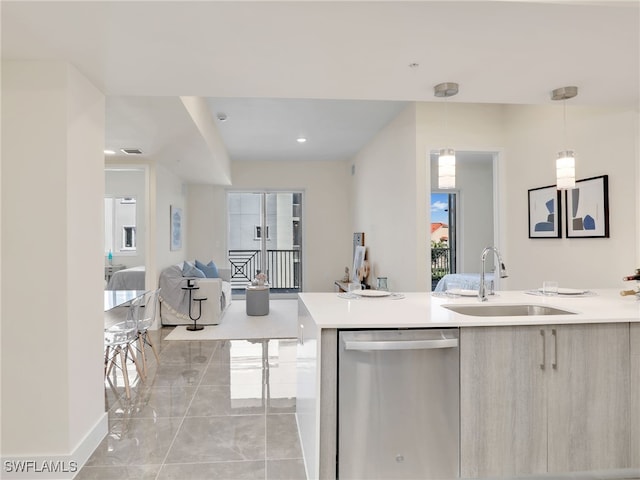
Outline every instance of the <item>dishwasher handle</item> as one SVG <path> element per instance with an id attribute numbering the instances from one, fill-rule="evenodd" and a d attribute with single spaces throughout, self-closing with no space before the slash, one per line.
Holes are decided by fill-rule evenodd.
<path id="1" fill-rule="evenodd" d="M 351 341 L 344 341 L 345 350 L 360 351 L 383 351 L 406 350 L 425 350 L 432 349 L 453 348 L 458 347 L 458 338 L 450 338 L 448 339 L 420 340 L 392 341 L 359 341 L 355 340 Z"/>

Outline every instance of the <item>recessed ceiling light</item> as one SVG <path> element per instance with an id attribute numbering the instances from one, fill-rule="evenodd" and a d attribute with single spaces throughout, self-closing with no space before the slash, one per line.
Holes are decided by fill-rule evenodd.
<path id="1" fill-rule="evenodd" d="M 113 150 L 105 149 L 104 152 L 105 155 L 114 155 L 116 152 Z"/>
<path id="2" fill-rule="evenodd" d="M 217 118 L 220 122 L 224 122 L 228 120 L 228 116 L 224 113 L 221 112 L 217 114 Z"/>
<path id="3" fill-rule="evenodd" d="M 297 140 L 298 143 L 305 143 L 307 140 L 307 138 L 303 137 L 298 137 Z"/>

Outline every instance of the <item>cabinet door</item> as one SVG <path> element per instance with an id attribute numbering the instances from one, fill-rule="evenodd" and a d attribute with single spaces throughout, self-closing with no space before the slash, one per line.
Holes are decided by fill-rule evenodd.
<path id="1" fill-rule="evenodd" d="M 545 372 L 540 366 L 543 362 L 544 337 L 540 334 L 545 330 L 539 327 L 501 327 L 462 328 L 460 332 L 461 404 L 461 477 L 513 476 L 517 474 L 542 473 L 547 471 L 547 426 Z"/>
<path id="2" fill-rule="evenodd" d="M 631 457 L 630 461 L 633 468 L 640 468 L 640 323 L 632 323 L 630 326 L 630 336 L 631 382 L 631 401 L 630 410 L 631 414 L 630 418 L 631 438 Z"/>
<path id="3" fill-rule="evenodd" d="M 616 324 L 565 325 L 549 327 L 547 354 L 556 366 L 547 369 L 548 382 L 548 468 L 551 473 L 629 467 L 630 455 L 629 401 L 630 397 L 629 376 L 629 324 Z"/>

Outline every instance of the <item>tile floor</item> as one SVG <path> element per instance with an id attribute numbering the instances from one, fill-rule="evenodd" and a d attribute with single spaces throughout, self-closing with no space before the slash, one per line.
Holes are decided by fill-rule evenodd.
<path id="1" fill-rule="evenodd" d="M 206 341 L 171 341 L 163 340 L 172 328 L 166 327 L 154 333 L 161 361 L 157 364 L 150 349 L 146 355 L 150 362 L 147 380 L 141 383 L 133 367 L 128 370 L 135 383 L 130 401 L 125 398 L 122 377 L 111 375 L 112 382 L 105 382 L 106 407 L 109 415 L 109 433 L 75 478 L 80 480 L 93 479 L 219 479 L 302 480 L 306 478 L 298 436 L 295 415 L 296 340 Z"/>

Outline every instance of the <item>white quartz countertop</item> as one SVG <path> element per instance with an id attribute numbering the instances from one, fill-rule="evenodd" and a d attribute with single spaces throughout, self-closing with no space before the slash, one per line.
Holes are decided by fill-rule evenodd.
<path id="1" fill-rule="evenodd" d="M 480 302 L 474 297 L 447 298 L 426 293 L 405 293 L 403 298 L 394 298 L 390 297 L 346 299 L 341 297 L 336 293 L 300 293 L 299 298 L 319 328 L 415 328 L 483 326 L 534 325 L 626 322 L 640 322 L 640 303 L 635 296 L 621 296 L 618 289 L 606 290 L 593 290 L 594 295 L 584 296 L 562 295 L 551 297 L 527 294 L 523 291 L 502 291 L 490 296 L 487 302 Z M 463 315 L 441 307 L 448 304 L 471 305 L 511 304 L 526 304 L 550 306 L 573 312 L 576 314 L 564 315 L 510 316 L 486 317 Z"/>

